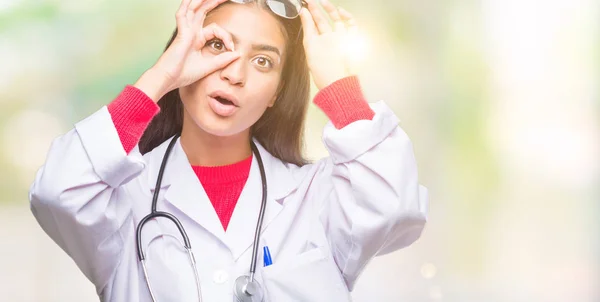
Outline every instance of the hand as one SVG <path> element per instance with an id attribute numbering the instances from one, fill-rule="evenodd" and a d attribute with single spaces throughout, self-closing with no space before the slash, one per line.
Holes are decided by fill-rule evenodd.
<path id="1" fill-rule="evenodd" d="M 177 34 L 172 43 L 156 62 L 138 81 L 135 85 L 150 96 L 156 102 L 166 93 L 177 88 L 189 85 L 201 79 L 215 71 L 226 66 L 240 56 L 234 50 L 234 44 L 229 33 L 213 23 L 205 27 L 203 25 L 207 13 L 221 3 L 228 0 L 183 0 L 176 14 L 177 28 Z M 216 37 L 221 40 L 224 47 L 230 50 L 215 56 L 205 56 L 201 51 L 206 42 Z"/>
<path id="2" fill-rule="evenodd" d="M 342 48 L 349 33 L 357 29 L 356 23 L 352 15 L 342 8 L 337 8 L 327 0 L 320 1 L 335 25 L 331 27 L 327 18 L 321 12 L 315 0 L 305 0 L 308 4 L 308 9 L 303 7 L 300 14 L 304 31 L 304 38 L 303 43 L 307 57 L 308 64 L 315 83 L 319 90 L 342 78 L 352 75 L 348 61 Z"/>

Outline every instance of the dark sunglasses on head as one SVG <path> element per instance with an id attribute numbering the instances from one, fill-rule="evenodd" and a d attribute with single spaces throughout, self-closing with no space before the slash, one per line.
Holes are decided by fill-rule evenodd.
<path id="1" fill-rule="evenodd" d="M 266 0 L 265 2 L 272 12 L 284 18 L 293 19 L 299 16 L 300 11 L 302 7 L 307 5 L 304 0 Z M 229 0 L 232 2 L 243 4 L 254 2 L 256 0 Z"/>

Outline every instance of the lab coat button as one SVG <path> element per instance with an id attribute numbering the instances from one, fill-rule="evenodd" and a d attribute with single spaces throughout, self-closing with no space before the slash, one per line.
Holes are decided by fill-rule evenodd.
<path id="1" fill-rule="evenodd" d="M 213 275 L 213 281 L 218 284 L 221 284 L 226 282 L 228 278 L 228 274 L 226 271 L 222 270 L 217 270 Z"/>

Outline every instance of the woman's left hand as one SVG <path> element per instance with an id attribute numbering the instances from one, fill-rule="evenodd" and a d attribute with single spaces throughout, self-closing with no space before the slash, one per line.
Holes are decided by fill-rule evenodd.
<path id="1" fill-rule="evenodd" d="M 321 0 L 323 7 L 327 12 L 333 23 L 333 28 L 330 24 L 326 16 L 320 11 L 316 0 L 305 0 L 308 4 L 308 9 L 303 7 L 300 14 L 304 31 L 303 43 L 305 50 L 309 67 L 314 81 L 319 91 L 336 81 L 348 76 L 352 75 L 348 61 L 342 48 L 349 32 L 356 29 L 356 23 L 352 15 L 343 9 L 337 8 L 327 0 Z"/>

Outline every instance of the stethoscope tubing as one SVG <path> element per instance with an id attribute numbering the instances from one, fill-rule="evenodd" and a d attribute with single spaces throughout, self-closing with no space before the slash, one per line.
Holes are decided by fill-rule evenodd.
<path id="1" fill-rule="evenodd" d="M 136 232 L 137 257 L 142 266 L 144 275 L 152 300 L 156 302 L 155 295 L 150 285 L 146 264 L 146 260 L 142 245 L 142 231 L 145 224 L 152 219 L 162 217 L 171 221 L 175 224 L 183 239 L 183 244 L 187 251 L 189 258 L 194 270 L 199 301 L 202 301 L 201 287 L 195 258 L 191 246 L 189 238 L 181 222 L 171 213 L 161 211 L 157 211 L 157 202 L 164 172 L 170 153 L 180 135 L 178 132 L 172 139 L 167 148 L 161 164 L 153 196 L 151 208 L 151 212 L 140 220 Z M 234 286 L 234 297 L 240 301 L 245 300 L 252 300 L 252 293 L 247 291 L 247 286 L 251 283 L 255 283 L 254 276 L 256 271 L 258 246 L 260 239 L 260 233 L 262 226 L 266 209 L 267 193 L 267 182 L 263 162 L 255 143 L 251 140 L 251 148 L 256 157 L 259 167 L 262 184 L 262 198 L 254 236 L 251 262 L 248 280 L 245 285 L 240 285 L 236 282 Z M 241 298 L 239 294 L 247 295 Z M 262 298 L 262 294 L 258 295 Z M 241 286 L 241 288 L 236 287 Z"/>

